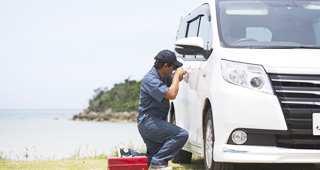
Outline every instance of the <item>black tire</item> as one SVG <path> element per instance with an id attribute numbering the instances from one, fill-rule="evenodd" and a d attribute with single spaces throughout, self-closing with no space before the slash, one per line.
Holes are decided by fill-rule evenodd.
<path id="1" fill-rule="evenodd" d="M 204 142 L 204 161 L 206 170 L 234 170 L 235 168 L 233 163 L 224 163 L 214 162 L 213 151 L 215 138 L 214 140 L 214 130 L 212 114 L 212 110 L 210 107 L 206 114 L 204 126 L 204 132 L 203 136 Z M 207 144 L 208 142 L 208 146 Z"/>
<path id="2" fill-rule="evenodd" d="M 192 153 L 182 150 L 180 150 L 177 155 L 176 155 L 172 158 L 172 162 L 174 163 L 185 164 L 190 164 L 192 156 Z"/>
<path id="3" fill-rule="evenodd" d="M 185 164 L 190 164 L 192 156 L 192 153 L 182 150 L 180 150 L 172 159 L 171 161 L 174 163 Z M 176 124 L 175 119 L 175 115 L 171 113 L 171 117 L 170 121 L 171 119 L 170 123 Z"/>

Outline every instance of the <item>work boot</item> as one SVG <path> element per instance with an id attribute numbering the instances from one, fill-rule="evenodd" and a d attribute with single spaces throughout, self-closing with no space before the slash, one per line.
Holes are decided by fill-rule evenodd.
<path id="1" fill-rule="evenodd" d="M 153 164 L 151 163 L 148 170 L 172 170 L 173 168 L 166 165 L 161 165 Z"/>
<path id="2" fill-rule="evenodd" d="M 134 157 L 131 155 L 131 151 L 129 149 L 125 148 L 118 148 L 117 151 L 117 157 Z"/>

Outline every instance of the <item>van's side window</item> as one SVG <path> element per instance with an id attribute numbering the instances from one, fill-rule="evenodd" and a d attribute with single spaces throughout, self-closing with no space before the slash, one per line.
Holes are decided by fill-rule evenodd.
<path id="1" fill-rule="evenodd" d="M 195 37 L 200 37 L 203 39 L 204 49 L 210 51 L 211 49 L 212 37 L 211 18 L 209 6 L 208 4 L 204 4 L 198 8 L 188 15 L 184 17 L 180 24 L 177 36 L 177 40 L 182 39 L 180 38 Z M 204 60 L 205 58 L 201 55 L 183 55 L 176 53 L 177 56 L 187 60 Z"/>
<path id="2" fill-rule="evenodd" d="M 186 38 L 189 37 L 198 37 L 199 31 L 199 24 L 200 26 L 201 18 L 203 16 L 197 16 L 197 17 L 187 22 L 188 24 L 186 32 L 187 33 Z M 203 56 L 198 55 L 185 55 L 184 58 L 188 59 L 199 58 Z"/>
<path id="3" fill-rule="evenodd" d="M 185 37 L 197 37 L 198 35 L 199 24 L 200 22 L 201 17 L 198 17 L 188 22 L 187 32 L 187 36 Z"/>
<path id="4" fill-rule="evenodd" d="M 211 20 L 211 16 L 206 16 L 202 17 L 199 30 L 198 37 L 202 37 L 204 46 L 204 50 L 211 50 L 212 46 L 212 31 Z"/>

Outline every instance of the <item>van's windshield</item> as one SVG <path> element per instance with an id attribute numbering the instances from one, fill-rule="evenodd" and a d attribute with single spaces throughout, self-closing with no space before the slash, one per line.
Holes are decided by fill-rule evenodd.
<path id="1" fill-rule="evenodd" d="M 220 39 L 222 46 L 230 48 L 320 48 L 320 1 L 313 1 L 265 0 L 256 0 L 252 1 L 248 0 L 243 1 L 239 0 L 229 1 L 231 0 L 219 0 L 217 3 L 217 16 Z"/>

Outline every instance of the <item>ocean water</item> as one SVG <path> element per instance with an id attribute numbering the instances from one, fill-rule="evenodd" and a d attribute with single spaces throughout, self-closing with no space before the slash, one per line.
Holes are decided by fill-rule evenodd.
<path id="1" fill-rule="evenodd" d="M 8 158 L 14 160 L 42 160 L 53 159 L 57 160 L 72 157 L 73 155 L 88 156 L 92 156 L 102 154 L 110 154 L 111 149 L 117 146 L 123 147 L 131 143 L 138 147 L 145 146 L 137 128 L 136 123 L 100 122 L 84 121 L 73 121 L 68 119 L 79 113 L 82 110 L 0 110 L 0 157 L 1 153 Z"/>

